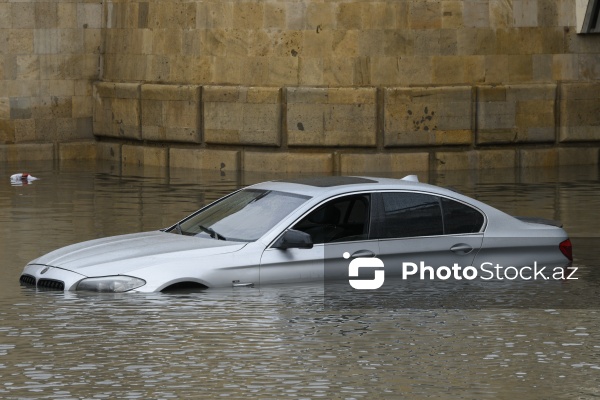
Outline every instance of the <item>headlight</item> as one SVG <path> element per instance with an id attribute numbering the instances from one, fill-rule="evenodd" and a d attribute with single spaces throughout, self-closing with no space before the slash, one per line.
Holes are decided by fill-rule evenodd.
<path id="1" fill-rule="evenodd" d="M 118 275 L 120 276 L 112 276 L 88 278 L 81 280 L 77 285 L 76 290 L 81 291 L 110 292 L 113 293 L 125 292 L 142 286 L 146 284 L 144 280 L 134 277 Z"/>

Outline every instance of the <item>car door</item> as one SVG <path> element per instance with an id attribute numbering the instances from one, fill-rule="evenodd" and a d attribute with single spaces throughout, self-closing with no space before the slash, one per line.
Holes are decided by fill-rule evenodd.
<path id="1" fill-rule="evenodd" d="M 260 268 L 260 285 L 266 284 L 317 281 L 326 279 L 348 279 L 348 270 L 349 260 L 343 257 L 346 252 L 351 257 L 376 257 L 379 251 L 378 242 L 370 237 L 372 207 L 370 193 L 356 193 L 336 197 L 325 201 L 295 223 L 290 228 L 310 234 L 313 242 L 313 247 L 309 249 L 290 248 L 286 250 L 275 248 L 271 245 L 263 252 Z"/>
<path id="2" fill-rule="evenodd" d="M 475 256 L 481 247 L 483 236 L 482 232 L 485 219 L 481 212 L 461 202 L 444 197 L 426 193 L 403 191 L 377 193 L 373 200 L 376 205 L 373 227 L 373 236 L 379 239 L 380 257 L 384 263 L 386 274 L 400 276 L 403 271 L 421 270 L 423 266 L 431 267 L 434 271 L 442 265 L 451 268 L 455 263 L 462 267 L 471 266 Z"/>

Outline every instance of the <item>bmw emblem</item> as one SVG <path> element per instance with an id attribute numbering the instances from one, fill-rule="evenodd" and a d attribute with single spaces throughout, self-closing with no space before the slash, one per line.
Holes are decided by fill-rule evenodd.
<path id="1" fill-rule="evenodd" d="M 45 267 L 42 271 L 40 271 L 41 276 L 42 275 L 46 273 L 50 268 L 49 267 Z"/>

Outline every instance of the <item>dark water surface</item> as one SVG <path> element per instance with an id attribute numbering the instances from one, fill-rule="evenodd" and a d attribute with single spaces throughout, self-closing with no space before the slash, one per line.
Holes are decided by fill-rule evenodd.
<path id="1" fill-rule="evenodd" d="M 538 309 L 430 310 L 379 308 L 323 308 L 322 287 L 309 285 L 237 290 L 228 289 L 179 294 L 138 294 L 108 295 L 36 291 L 18 286 L 18 277 L 26 262 L 56 248 L 79 241 L 105 236 L 162 228 L 232 190 L 273 176 L 224 174 L 182 170 L 120 169 L 112 165 L 28 163 L 25 171 L 23 165 L 0 165 L 0 398 L 30 399 L 119 398 L 129 399 L 208 398 L 334 398 L 345 399 L 406 398 L 523 398 L 600 398 L 600 310 L 593 307 L 573 309 Z M 530 215 L 561 220 L 574 242 L 575 262 L 589 279 L 589 286 L 599 285 L 596 245 L 587 238 L 600 236 L 600 182 L 597 166 L 560 170 L 459 172 L 436 176 L 422 175 L 421 180 L 447 185 L 515 215 Z M 11 187 L 8 177 L 15 172 L 28 172 L 42 179 L 31 185 Z"/>

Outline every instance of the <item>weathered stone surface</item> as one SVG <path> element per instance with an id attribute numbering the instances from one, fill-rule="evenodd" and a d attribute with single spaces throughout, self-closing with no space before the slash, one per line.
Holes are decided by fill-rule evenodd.
<path id="1" fill-rule="evenodd" d="M 440 88 L 402 88 L 384 89 L 384 141 L 386 147 L 461 144 L 470 144 L 472 140 L 472 91 L 470 87 L 444 87 Z"/>
<path id="2" fill-rule="evenodd" d="M 538 85 L 515 85 L 490 87 L 482 86 L 477 88 L 477 144 L 532 142 L 553 142 L 555 138 L 555 107 L 556 85 L 550 84 L 540 84 Z"/>
<path id="3" fill-rule="evenodd" d="M 0 143 L 15 143 L 15 130 L 14 121 L 8 119 L 4 119 L 0 118 Z"/>
<path id="4" fill-rule="evenodd" d="M 61 143 L 58 145 L 59 157 L 60 160 L 94 160 L 98 158 L 96 142 L 92 141 L 88 141 L 82 142 Z"/>
<path id="5" fill-rule="evenodd" d="M 503 149 L 501 150 L 480 150 L 476 151 L 476 168 L 482 170 L 486 170 L 510 168 L 516 168 L 516 151 L 513 149 Z"/>
<path id="6" fill-rule="evenodd" d="M 370 88 L 286 88 L 287 104 L 287 117 L 286 121 L 288 138 L 288 145 L 295 146 L 374 146 L 376 142 L 376 89 Z"/>
<path id="7" fill-rule="evenodd" d="M 554 167 L 558 165 L 558 149 L 554 148 L 548 149 L 519 149 L 519 164 L 520 168 L 541 167 Z"/>
<path id="8" fill-rule="evenodd" d="M 129 164 L 139 166 L 145 166 L 168 167 L 168 149 L 161 147 L 154 147 L 130 145 L 123 145 L 121 151 L 123 165 Z"/>
<path id="9" fill-rule="evenodd" d="M 597 165 L 599 162 L 599 149 L 590 147 L 578 147 L 573 148 L 569 147 L 558 148 L 558 164 L 562 166 L 567 165 Z"/>
<path id="10" fill-rule="evenodd" d="M 477 165 L 477 151 L 462 151 L 460 152 L 437 152 L 434 154 L 433 171 L 440 172 L 455 170 L 472 169 Z"/>
<path id="11" fill-rule="evenodd" d="M 424 147 L 447 145 L 484 146 L 491 144 L 518 149 L 521 143 L 554 143 L 557 139 L 564 143 L 599 142 L 600 47 L 591 35 L 577 35 L 576 1 L 512 0 L 508 1 L 416 0 L 396 1 L 319 0 L 245 1 L 174 0 L 167 2 L 135 0 L 100 2 L 90 0 L 62 1 L 17 0 L 0 2 L 0 143 L 63 142 L 90 138 L 92 134 L 105 138 L 198 144 L 237 146 L 237 152 L 247 145 L 278 147 L 344 147 L 346 151 L 386 153 L 384 148 L 407 146 Z M 390 97 L 395 91 L 415 94 L 407 103 L 414 106 L 434 92 L 448 110 L 446 131 L 410 131 L 410 121 L 402 116 L 402 102 L 392 105 Z M 479 85 L 477 106 L 461 107 L 449 93 Z M 504 160 L 491 153 L 478 152 L 473 162 L 481 168 Z M 216 95 L 202 104 L 194 88 L 185 94 L 177 86 L 196 88 L 206 86 Z M 101 76 L 107 83 L 90 84 Z M 562 82 L 555 97 L 554 82 Z M 232 93 L 218 100 L 223 91 Z M 442 117 L 441 110 L 429 117 Z"/>
<path id="12" fill-rule="evenodd" d="M 169 156 L 169 164 L 170 168 L 187 168 L 228 172 L 238 171 L 240 168 L 239 158 L 240 160 L 240 151 L 219 150 L 171 148 Z"/>
<path id="13" fill-rule="evenodd" d="M 27 160 L 27 161 L 52 160 L 55 158 L 54 149 L 54 145 L 51 143 L 42 143 L 38 144 L 24 144 L 0 145 L 0 162 L 15 162 Z"/>
<path id="14" fill-rule="evenodd" d="M 245 151 L 243 155 L 243 162 L 242 167 L 245 171 L 268 172 L 295 173 L 331 173 L 333 170 L 333 158 L 331 153 L 312 153 L 268 152 L 259 152 Z"/>
<path id="15" fill-rule="evenodd" d="M 516 167 L 517 155 L 515 149 L 503 149 L 499 150 L 473 150 L 457 152 L 436 152 L 434 155 L 433 170 L 439 172 L 465 169 L 482 170 L 505 169 L 512 169 Z"/>
<path id="16" fill-rule="evenodd" d="M 424 152 L 419 153 L 403 153 L 367 154 L 346 153 L 340 154 L 340 174 L 349 175 L 363 174 L 372 172 L 395 173 L 402 173 L 409 174 L 416 171 L 429 171 L 429 154 Z"/>
<path id="17" fill-rule="evenodd" d="M 560 85 L 560 142 L 586 141 L 600 141 L 600 83 L 596 82 L 588 83 L 564 83 Z"/>
<path id="18" fill-rule="evenodd" d="M 280 103 L 281 97 L 280 88 L 207 86 L 203 88 L 204 132 L 204 138 L 207 143 L 221 143 L 232 144 L 278 146 L 281 142 L 280 128 L 281 122 L 281 108 Z"/>
<path id="19" fill-rule="evenodd" d="M 135 139 L 141 139 L 141 115 L 140 84 L 99 82 L 94 85 L 94 116 L 93 120 L 94 134 L 100 136 Z"/>
<path id="20" fill-rule="evenodd" d="M 191 85 L 167 85 L 145 84 L 141 86 L 141 119 L 142 139 L 152 141 L 185 142 L 200 143 L 199 129 L 200 125 L 200 87 Z"/>

